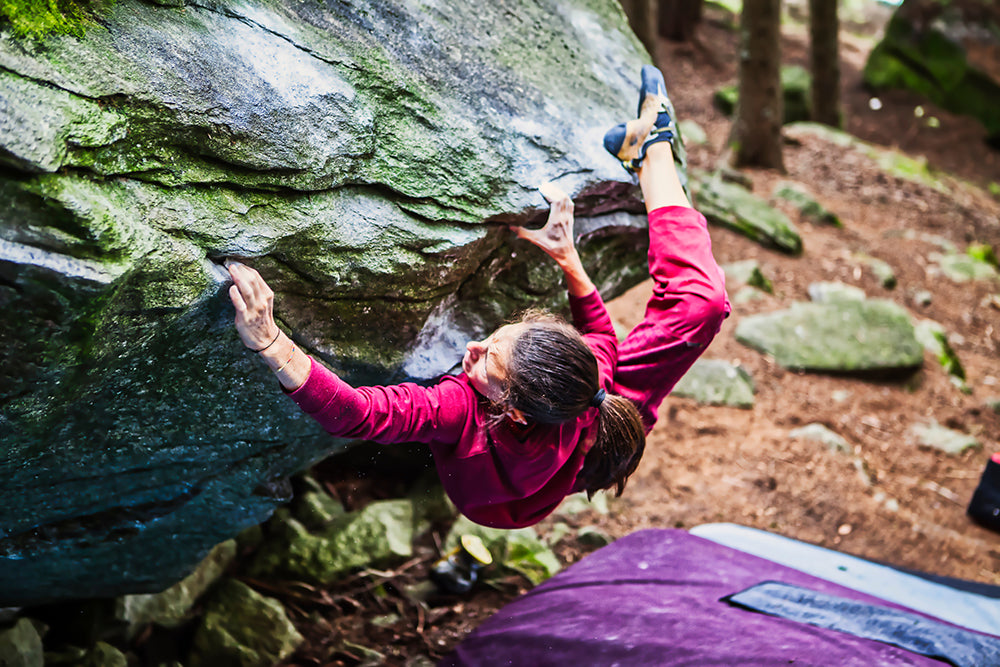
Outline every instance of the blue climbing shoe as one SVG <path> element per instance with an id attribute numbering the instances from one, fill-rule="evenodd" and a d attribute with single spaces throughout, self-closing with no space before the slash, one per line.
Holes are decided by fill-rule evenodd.
<path id="1" fill-rule="evenodd" d="M 638 116 L 635 120 L 617 125 L 609 130 L 604 137 L 604 145 L 607 151 L 618 159 L 630 174 L 640 167 L 649 145 L 661 141 L 670 141 L 673 148 L 673 139 L 676 134 L 674 124 L 669 111 L 669 103 L 662 75 L 657 68 L 647 65 L 642 68 Z"/>
<path id="2" fill-rule="evenodd" d="M 645 113 L 647 118 L 655 113 L 655 119 L 649 136 L 645 142 L 642 153 L 644 156 L 646 146 L 657 141 L 669 141 L 674 149 L 673 139 L 676 135 L 676 128 L 670 113 L 670 103 L 662 74 L 659 69 L 651 65 L 646 65 L 641 68 L 640 76 L 641 80 L 640 94 L 637 111 L 637 116 L 642 119 Z"/>

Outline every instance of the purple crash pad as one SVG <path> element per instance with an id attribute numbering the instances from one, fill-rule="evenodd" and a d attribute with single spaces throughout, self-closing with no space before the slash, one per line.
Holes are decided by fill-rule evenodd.
<path id="1" fill-rule="evenodd" d="M 803 665 L 850 667 L 907 666 L 941 667 L 944 663 L 890 645 L 734 607 L 719 599 L 764 581 L 780 581 L 847 598 L 898 609 L 902 607 L 695 536 L 682 530 L 650 529 L 631 534 L 599 550 L 502 608 L 459 644 L 439 667 L 624 665 L 758 666 Z"/>

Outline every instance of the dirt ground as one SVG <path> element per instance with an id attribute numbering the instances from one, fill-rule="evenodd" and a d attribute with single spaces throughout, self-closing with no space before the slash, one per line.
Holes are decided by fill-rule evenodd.
<path id="1" fill-rule="evenodd" d="M 944 237 L 962 248 L 974 240 L 1000 249 L 1000 203 L 988 196 L 955 198 L 880 174 L 868 161 L 812 141 L 785 145 L 786 175 L 760 170 L 748 171 L 755 192 L 767 197 L 778 180 L 799 181 L 844 222 L 842 230 L 797 220 L 806 252 L 798 259 L 767 250 L 728 230 L 712 229 L 714 251 L 721 264 L 754 257 L 775 286 L 774 296 L 738 306 L 705 356 L 739 364 L 753 375 L 757 393 L 753 409 L 700 406 L 687 399 L 669 397 L 649 441 L 644 459 L 622 498 L 611 503 L 607 516 L 591 511 L 568 520 L 575 525 L 593 525 L 616 538 L 647 527 L 689 527 L 708 522 L 735 522 L 868 558 L 945 575 L 1000 585 L 1000 536 L 970 523 L 964 511 L 990 453 L 1000 450 L 1000 417 L 985 404 L 1000 393 L 1000 311 L 987 300 L 1000 290 L 1000 284 L 956 284 L 929 269 L 928 255 L 938 248 L 913 231 Z M 916 316 L 943 323 L 967 373 L 971 394 L 958 392 L 930 354 L 921 373 L 899 381 L 883 382 L 784 371 L 764 356 L 736 342 L 733 333 L 739 318 L 807 299 L 807 286 L 815 281 L 840 281 L 863 288 L 870 297 L 893 299 Z M 431 536 L 412 561 L 391 572 L 363 574 L 333 590 L 286 589 L 282 597 L 297 604 L 296 620 L 310 641 L 291 662 L 312 665 L 355 665 L 364 662 L 364 646 L 380 651 L 391 665 L 431 664 L 505 602 L 528 587 L 515 578 L 460 599 L 443 599 L 426 608 L 408 601 L 402 587 L 423 578 L 437 552 Z M 985 133 L 976 121 L 953 116 L 924 103 L 925 117 L 913 114 L 920 101 L 902 92 L 881 95 L 882 109 L 872 110 L 858 73 L 874 37 L 844 34 L 842 79 L 847 130 L 865 140 L 926 158 L 929 166 L 983 186 L 1000 180 L 1000 154 L 984 144 Z M 700 28 L 701 47 L 662 42 L 658 59 L 680 118 L 697 121 L 709 134 L 709 146 L 688 146 L 692 165 L 707 170 L 718 164 L 730 122 L 711 106 L 712 91 L 736 78 L 736 33 L 711 20 Z M 975 436 L 984 447 L 954 457 L 915 446 L 909 428 L 932 421 Z M 851 442 L 867 473 L 860 473 L 852 456 L 830 452 L 821 444 L 789 438 L 789 430 L 817 421 Z M 649 285 L 644 283 L 608 305 L 615 320 L 627 327 L 640 320 Z M 898 286 L 889 291 L 851 256 L 860 251 L 888 262 L 898 277 Z M 785 38 L 784 61 L 805 64 L 804 30 L 790 27 Z M 592 549 L 566 538 L 556 550 L 570 564 Z M 339 481 L 341 492 L 364 495 L 365 481 Z M 932 294 L 929 305 L 918 305 L 913 295 L 924 290 Z M 938 117 L 941 127 L 928 127 L 927 116 Z M 538 526 L 542 532 L 552 530 L 553 519 Z"/>

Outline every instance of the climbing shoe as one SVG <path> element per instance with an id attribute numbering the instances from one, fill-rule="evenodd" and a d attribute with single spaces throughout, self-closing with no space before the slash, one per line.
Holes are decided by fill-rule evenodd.
<path id="1" fill-rule="evenodd" d="M 659 141 L 672 141 L 676 134 L 674 124 L 669 111 L 669 101 L 662 75 L 658 69 L 647 64 L 641 71 L 641 85 L 636 119 L 613 127 L 604 135 L 604 145 L 607 151 L 618 159 L 630 174 L 640 167 L 649 146 Z"/>

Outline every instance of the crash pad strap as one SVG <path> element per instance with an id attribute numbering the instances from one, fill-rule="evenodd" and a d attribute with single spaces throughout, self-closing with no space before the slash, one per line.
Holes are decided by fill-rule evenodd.
<path id="1" fill-rule="evenodd" d="M 792 584 L 771 581 L 761 583 L 722 599 L 732 604 L 751 610 L 896 646 L 918 654 L 946 661 L 958 667 L 980 667 L 984 665 L 1000 665 L 1000 640 L 957 627 L 931 620 L 919 615 L 884 606 L 872 604 L 820 592 Z"/>

